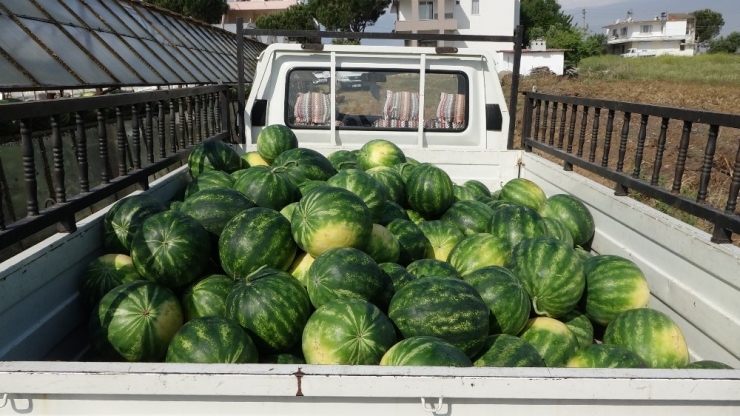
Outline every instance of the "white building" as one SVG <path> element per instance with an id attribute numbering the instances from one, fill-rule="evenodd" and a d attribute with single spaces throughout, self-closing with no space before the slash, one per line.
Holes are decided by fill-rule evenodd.
<path id="1" fill-rule="evenodd" d="M 545 67 L 557 75 L 563 75 L 565 63 L 564 55 L 567 50 L 563 49 L 547 49 L 545 40 L 539 39 L 531 41 L 529 48 L 523 49 L 520 62 L 520 75 L 530 75 L 533 69 Z M 508 71 L 513 71 L 514 67 L 514 50 L 503 50 L 498 52 L 496 57 L 497 61 L 503 64 L 499 66 L 499 70 Z"/>
<path id="2" fill-rule="evenodd" d="M 604 26 L 608 40 L 607 52 L 611 54 L 622 54 L 633 48 L 653 52 L 657 55 L 667 54 L 692 56 L 695 52 L 695 18 L 689 14 L 675 13 L 664 13 L 649 20 L 634 20 L 630 12 L 626 20 L 618 20 L 613 24 Z"/>

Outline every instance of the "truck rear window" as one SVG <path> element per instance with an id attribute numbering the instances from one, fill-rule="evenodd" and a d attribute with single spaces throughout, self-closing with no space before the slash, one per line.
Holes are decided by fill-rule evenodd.
<path id="1" fill-rule="evenodd" d="M 462 73 L 426 72 L 425 77 L 424 102 L 422 107 L 420 90 L 421 78 L 419 72 L 404 72 L 371 70 L 336 70 L 336 80 L 331 80 L 330 71 L 320 70 L 296 69 L 291 71 L 288 77 L 286 111 L 286 124 L 292 128 L 328 128 L 332 122 L 339 129 L 417 130 L 421 122 L 425 130 L 463 131 L 467 127 L 468 113 L 468 84 L 466 76 Z M 336 90 L 336 111 L 331 115 L 331 86 L 333 82 Z"/>

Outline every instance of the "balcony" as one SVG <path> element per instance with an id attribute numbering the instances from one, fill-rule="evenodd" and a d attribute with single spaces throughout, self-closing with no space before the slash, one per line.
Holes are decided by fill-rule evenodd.
<path id="1" fill-rule="evenodd" d="M 395 31 L 400 32 L 436 31 L 453 31 L 458 29 L 458 20 L 453 17 L 453 13 L 444 13 L 444 19 L 439 19 L 439 15 L 435 13 L 434 15 L 434 19 L 420 19 L 415 21 L 411 20 L 401 20 L 395 22 Z"/>

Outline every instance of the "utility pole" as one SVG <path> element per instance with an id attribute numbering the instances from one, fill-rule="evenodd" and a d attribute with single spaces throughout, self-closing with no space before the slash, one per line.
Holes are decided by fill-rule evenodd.
<path id="1" fill-rule="evenodd" d="M 584 34 L 587 30 L 586 23 L 586 17 L 587 9 L 583 8 L 585 9 L 582 9 L 583 22 L 582 23 L 582 29 L 584 32 Z"/>

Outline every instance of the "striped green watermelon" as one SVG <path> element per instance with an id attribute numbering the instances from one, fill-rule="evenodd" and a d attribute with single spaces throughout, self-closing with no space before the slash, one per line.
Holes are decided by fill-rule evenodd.
<path id="1" fill-rule="evenodd" d="M 511 248 L 507 241 L 486 233 L 478 233 L 466 237 L 453 247 L 447 260 L 459 273 L 463 277 L 479 269 L 489 266 L 503 266 L 511 253 Z"/>
<path id="2" fill-rule="evenodd" d="M 245 168 L 232 172 L 230 175 L 232 178 L 233 179 L 231 188 L 232 187 L 233 189 L 233 183 L 237 180 L 248 171 L 248 168 Z M 246 164 L 248 162 L 242 162 Z"/>
<path id="3" fill-rule="evenodd" d="M 308 271 L 313 263 L 315 258 L 306 252 L 300 251 L 295 257 L 293 262 L 287 271 L 290 274 L 294 277 L 300 282 L 302 286 L 307 287 L 308 283 Z"/>
<path id="4" fill-rule="evenodd" d="M 591 251 L 587 251 L 583 248 L 579 246 L 576 246 L 575 249 L 576 252 L 579 256 L 584 262 L 595 255 Z"/>
<path id="5" fill-rule="evenodd" d="M 399 173 L 405 184 L 410 176 L 414 169 L 417 165 L 407 162 L 396 164 L 392 166 L 395 171 Z"/>
<path id="6" fill-rule="evenodd" d="M 405 339 L 397 343 L 390 348 L 381 359 L 380 365 L 387 366 L 434 366 L 457 367 L 471 367 L 472 363 L 469 357 L 462 351 L 450 343 L 436 337 L 428 336 L 413 336 Z"/>
<path id="7" fill-rule="evenodd" d="M 248 334 L 237 324 L 231 320 L 221 317 L 211 317 L 195 318 L 183 325 L 173 337 L 168 347 L 166 358 L 166 362 L 179 363 L 258 363 L 258 351 Z"/>
<path id="8" fill-rule="evenodd" d="M 229 276 L 223 275 L 213 274 L 200 279 L 187 287 L 181 297 L 181 303 L 184 313 L 186 322 L 199 318 L 213 316 L 226 317 L 226 299 L 233 288 L 235 283 Z"/>
<path id="9" fill-rule="evenodd" d="M 389 141 L 381 139 L 376 139 L 367 142 L 362 146 L 357 156 L 357 159 L 361 169 L 366 170 L 379 166 L 385 166 L 390 167 L 400 163 L 406 162 L 406 158 L 402 150 L 396 145 Z"/>
<path id="10" fill-rule="evenodd" d="M 527 239 L 542 237 L 546 235 L 546 226 L 541 216 L 533 209 L 520 205 L 501 207 L 494 211 L 490 219 L 488 232 L 497 237 L 507 240 L 512 247 Z"/>
<path id="11" fill-rule="evenodd" d="M 103 358 L 117 361 L 122 360 L 132 362 L 156 362 L 164 359 L 171 339 L 183 324 L 183 313 L 178 299 L 168 288 L 155 283 L 140 280 L 126 283 L 113 289 L 104 296 L 92 314 L 88 326 L 90 339 L 93 347 Z"/>
<path id="12" fill-rule="evenodd" d="M 593 216 L 583 202 L 571 195 L 565 194 L 558 194 L 550 197 L 543 203 L 539 210 L 540 214 L 544 217 L 548 217 L 557 219 L 562 222 L 571 233 L 575 245 L 582 246 L 592 239 L 595 231 L 595 224 Z"/>
<path id="13" fill-rule="evenodd" d="M 327 180 L 327 186 L 342 188 L 348 190 L 360 197 L 367 206 L 374 221 L 380 219 L 387 197 L 385 186 L 368 174 L 361 170 L 357 169 L 348 169 L 338 173 Z"/>
<path id="14" fill-rule="evenodd" d="M 501 189 L 499 189 L 491 193 L 491 199 L 494 200 L 500 200 Z"/>
<path id="15" fill-rule="evenodd" d="M 508 206 L 517 206 L 521 205 L 510 201 L 498 200 L 491 200 L 487 202 L 485 202 L 487 206 L 488 206 L 495 211 L 501 208 Z"/>
<path id="16" fill-rule="evenodd" d="M 298 192 L 295 186 L 284 173 L 285 168 L 277 168 L 262 166 L 256 166 L 251 168 L 235 182 L 234 189 L 242 193 L 258 206 L 273 209 L 278 211 L 295 200 L 295 197 Z"/>
<path id="17" fill-rule="evenodd" d="M 391 222 L 396 219 L 409 220 L 408 214 L 401 206 L 394 202 L 388 200 L 383 204 L 383 208 L 381 212 L 380 217 L 376 222 L 381 225 L 386 226 Z"/>
<path id="18" fill-rule="evenodd" d="M 384 273 L 390 277 L 393 287 L 393 294 L 405 285 L 417 277 L 408 272 L 406 268 L 396 263 L 380 263 L 378 265 Z"/>
<path id="19" fill-rule="evenodd" d="M 212 188 L 203 190 L 192 195 L 184 202 L 179 211 L 189 215 L 198 221 L 212 236 L 214 245 L 217 244 L 218 238 L 221 234 L 227 222 L 239 213 L 245 210 L 255 207 L 255 204 L 241 192 L 232 189 L 224 188 Z"/>
<path id="20" fill-rule="evenodd" d="M 631 309 L 647 307 L 650 299 L 650 292 L 646 278 L 638 266 L 630 260 L 614 255 L 601 255 L 591 257 L 584 262 L 584 271 L 586 279 L 586 287 L 582 302 L 585 306 L 585 312 L 589 319 L 602 325 L 607 325 L 622 312 Z"/>
<path id="21" fill-rule="evenodd" d="M 334 299 L 350 297 L 366 300 L 373 302 L 380 296 L 383 287 L 384 273 L 369 255 L 359 250 L 352 248 L 336 248 L 327 251 L 318 256 L 309 268 L 307 289 L 312 304 L 317 308 Z"/>
<path id="22" fill-rule="evenodd" d="M 584 291 L 585 283 L 585 278 L 583 270 L 583 263 L 573 249 L 555 239 L 545 237 L 526 240 L 515 247 L 506 265 L 522 282 L 532 301 L 534 313 L 551 317 L 561 317 L 570 311 L 576 306 Z"/>
<path id="23" fill-rule="evenodd" d="M 114 253 L 130 255 L 132 239 L 141 226 L 144 220 L 153 215 L 167 210 L 166 205 L 150 196 L 145 194 L 137 194 L 122 199 L 113 204 L 104 217 L 103 224 L 104 233 L 103 240 L 105 249 L 109 253 Z"/>
<path id="24" fill-rule="evenodd" d="M 291 221 L 292 234 L 295 241 L 302 250 L 316 257 L 328 250 L 334 248 L 349 247 L 364 249 L 372 232 L 372 220 L 367 206 L 360 197 L 345 189 L 332 187 L 320 187 L 309 192 L 302 198 L 294 212 Z"/>
<path id="25" fill-rule="evenodd" d="M 494 201 L 491 197 L 484 195 L 475 195 L 475 200 L 483 203 L 487 204 L 487 205 Z"/>
<path id="26" fill-rule="evenodd" d="M 134 236 L 131 246 L 131 255 L 134 264 L 139 274 L 151 280 L 171 288 L 178 288 L 186 285 L 203 275 L 208 266 L 212 248 L 211 239 L 206 229 L 196 220 L 190 216 L 179 211 L 168 211 L 152 215 L 143 222 L 139 230 Z"/>
<path id="27" fill-rule="evenodd" d="M 425 219 L 420 214 L 415 211 L 406 208 L 406 212 L 409 219 L 411 221 L 415 224 L 418 225 L 425 221 Z"/>
<path id="28" fill-rule="evenodd" d="M 200 143 L 192 149 L 188 157 L 188 166 L 191 177 L 196 178 L 202 173 L 208 171 L 222 171 L 228 174 L 241 168 L 241 160 L 239 155 L 232 147 L 225 143 L 218 140 L 211 140 Z"/>
<path id="29" fill-rule="evenodd" d="M 287 270 L 293 262 L 297 249 L 296 245 L 292 238 L 290 222 L 276 211 L 266 208 L 257 207 L 243 211 L 230 220 L 224 228 L 220 238 L 218 247 L 221 264 L 225 272 L 235 280 L 242 279 L 263 267 Z"/>
<path id="30" fill-rule="evenodd" d="M 374 178 L 385 187 L 387 194 L 387 199 L 401 206 L 406 204 L 406 200 L 405 183 L 401 175 L 393 168 L 385 166 L 379 166 L 367 170 L 366 173 Z"/>
<path id="31" fill-rule="evenodd" d="M 294 202 L 287 205 L 280 210 L 280 214 L 290 221 L 292 218 L 293 213 L 297 207 L 298 206 L 298 202 Z"/>
<path id="32" fill-rule="evenodd" d="M 395 219 L 389 223 L 386 227 L 394 236 L 398 240 L 400 248 L 398 262 L 401 266 L 406 266 L 414 261 L 425 258 L 427 252 L 432 250 L 431 244 L 420 228 L 411 221 L 400 219 Z"/>
<path id="33" fill-rule="evenodd" d="M 451 264 L 435 259 L 420 259 L 409 264 L 406 269 L 409 273 L 417 278 L 432 276 L 444 276 L 457 278 L 461 278 L 459 273 Z"/>
<path id="34" fill-rule="evenodd" d="M 712 360 L 702 360 L 700 361 L 696 361 L 689 364 L 683 368 L 694 369 L 734 369 L 730 366 L 721 362 L 716 361 Z"/>
<path id="35" fill-rule="evenodd" d="M 647 368 L 646 362 L 633 352 L 626 348 L 617 345 L 601 344 L 583 345 L 568 362 L 565 367 L 580 368 Z"/>
<path id="36" fill-rule="evenodd" d="M 294 184 L 298 186 L 307 181 L 312 180 L 317 180 L 326 181 L 337 172 L 326 157 L 314 150 L 306 148 L 296 148 L 283 152 L 280 156 L 276 158 L 272 164 L 273 167 L 285 167 L 285 173 Z"/>
<path id="37" fill-rule="evenodd" d="M 406 192 L 409 206 L 427 219 L 432 219 L 437 218 L 445 212 L 455 201 L 453 183 L 448 174 L 440 168 L 430 164 L 420 164 L 413 169 L 406 182 Z"/>
<path id="38" fill-rule="evenodd" d="M 130 256 L 119 254 L 106 254 L 95 259 L 88 264 L 81 278 L 79 285 L 80 298 L 84 308 L 88 311 L 92 310 L 102 298 L 107 293 L 114 288 L 123 284 L 131 281 L 144 279 L 137 271 Z"/>
<path id="39" fill-rule="evenodd" d="M 534 347 L 526 341 L 513 335 L 503 334 L 486 336 L 482 349 L 474 358 L 473 366 L 496 367 L 544 367 L 545 364 L 542 358 Z"/>
<path id="40" fill-rule="evenodd" d="M 497 266 L 490 266 L 474 271 L 462 279 L 476 289 L 490 310 L 490 317 L 489 330 L 491 334 L 503 334 L 516 335 L 523 329 L 530 315 L 531 303 L 529 296 L 519 279 L 507 269 Z"/>
<path id="41" fill-rule="evenodd" d="M 481 202 L 473 200 L 462 200 L 454 203 L 440 218 L 443 221 L 449 222 L 459 228 L 465 235 L 469 235 L 487 232 L 490 220 L 493 214 L 493 210 L 485 204 Z"/>
<path id="42" fill-rule="evenodd" d="M 242 162 L 242 167 L 245 168 L 256 166 L 269 166 L 270 164 L 260 156 L 258 151 L 254 151 L 245 153 L 241 156 Z"/>
<path id="43" fill-rule="evenodd" d="M 537 317 L 529 320 L 522 331 L 520 332 L 519 337 L 531 344 L 537 350 L 547 367 L 560 367 L 565 366 L 578 349 L 578 342 L 576 338 L 564 323 L 552 318 L 546 317 Z"/>
<path id="44" fill-rule="evenodd" d="M 626 310 L 612 320 L 607 327 L 603 337 L 603 343 L 623 346 L 640 356 L 651 368 L 683 368 L 689 364 L 689 351 L 683 333 L 673 320 L 663 313 L 653 309 L 645 308 Z"/>
<path id="45" fill-rule="evenodd" d="M 468 188 L 459 185 L 453 184 L 453 193 L 456 201 L 475 201 L 476 194 Z"/>
<path id="46" fill-rule="evenodd" d="M 572 236 L 569 230 L 565 226 L 562 222 L 556 219 L 548 217 L 542 217 L 545 227 L 545 235 L 559 240 L 567 245 L 572 247 L 574 244 Z"/>
<path id="47" fill-rule="evenodd" d="M 280 270 L 266 268 L 257 271 L 243 279 L 239 280 L 229 295 L 226 302 L 226 315 L 247 330 L 250 337 L 254 342 L 260 354 L 269 354 L 282 352 L 287 350 L 300 340 L 301 334 L 311 313 L 310 304 L 307 292 L 294 277 Z"/>
<path id="48" fill-rule="evenodd" d="M 296 136 L 289 127 L 282 125 L 274 124 L 263 128 L 258 135 L 256 143 L 258 153 L 266 162 L 271 163 L 281 154 L 286 151 L 298 147 L 298 141 Z"/>
<path id="49" fill-rule="evenodd" d="M 471 286 L 458 278 L 432 276 L 415 279 L 398 290 L 390 303 L 388 315 L 405 339 L 414 336 L 434 336 L 446 341 L 463 351 L 470 358 L 479 351 L 489 330 L 489 309 L 475 289 Z"/>
<path id="50" fill-rule="evenodd" d="M 339 298 L 331 301 L 321 306 L 312 314 L 305 327 L 302 337 L 302 350 L 307 363 L 312 364 L 377 365 L 385 353 L 396 341 L 396 335 L 391 321 L 374 305 L 364 300 L 351 298 Z"/>
<path id="51" fill-rule="evenodd" d="M 388 229 L 378 224 L 373 224 L 373 229 L 368 244 L 364 250 L 376 263 L 395 262 L 398 260 L 400 253 L 400 245 L 398 241 Z"/>
<path id="52" fill-rule="evenodd" d="M 547 198 L 543 190 L 535 183 L 527 179 L 521 178 L 516 178 L 509 181 L 504 184 L 499 195 L 499 199 L 510 201 L 523 205 L 532 209 L 538 211 Z"/>
<path id="53" fill-rule="evenodd" d="M 481 182 L 477 180 L 469 180 L 461 185 L 472 191 L 476 195 L 483 195 L 491 198 L 491 193 L 487 186 Z"/>
<path id="54" fill-rule="evenodd" d="M 347 169 L 361 169 L 357 160 L 357 156 L 350 151 L 346 150 L 338 150 L 328 155 L 327 158 L 336 171 L 339 171 Z"/>
<path id="55" fill-rule="evenodd" d="M 182 205 L 183 203 L 183 201 L 173 200 L 169 202 L 168 206 L 168 210 L 174 211 L 178 211 Z"/>
<path id="56" fill-rule="evenodd" d="M 557 319 L 564 323 L 570 330 L 576 338 L 580 349 L 594 343 L 594 329 L 593 325 L 586 315 L 575 309 Z"/>
<path id="57" fill-rule="evenodd" d="M 301 196 L 304 195 L 315 188 L 319 187 L 320 186 L 327 186 L 326 181 L 316 180 L 310 180 L 304 182 L 299 185 L 298 184 L 298 189 L 300 192 Z"/>
<path id="58" fill-rule="evenodd" d="M 418 226 L 430 243 L 431 247 L 431 251 L 426 253 L 426 257 L 443 261 L 447 260 L 451 251 L 465 236 L 456 226 L 448 222 L 439 220 L 421 222 Z"/>
<path id="59" fill-rule="evenodd" d="M 188 185 L 185 191 L 185 199 L 201 190 L 215 188 L 232 188 L 234 184 L 235 180 L 234 176 L 222 171 L 214 170 L 212 171 L 205 171 L 192 180 Z"/>
<path id="60" fill-rule="evenodd" d="M 415 166 L 419 165 L 420 163 L 419 161 L 413 158 L 407 156 L 406 159 L 406 163 L 409 163 Z"/>
<path id="61" fill-rule="evenodd" d="M 287 353 L 282 353 L 278 354 L 274 354 L 268 355 L 264 357 L 260 357 L 260 363 L 281 364 L 306 364 L 305 359 L 301 356 L 296 355 Z"/>

